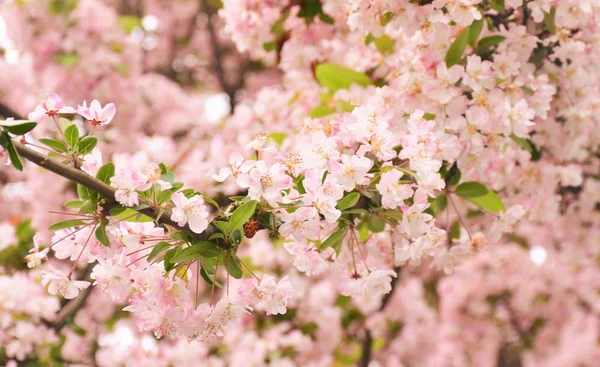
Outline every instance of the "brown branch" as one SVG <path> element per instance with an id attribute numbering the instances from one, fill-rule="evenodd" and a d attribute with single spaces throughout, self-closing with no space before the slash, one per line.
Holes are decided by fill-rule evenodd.
<path id="1" fill-rule="evenodd" d="M 27 147 L 20 143 L 13 141 L 15 148 L 21 157 L 41 167 L 95 191 L 103 197 L 112 201 L 116 202 L 115 195 L 116 189 L 78 169 L 69 166 Z M 157 223 L 168 226 L 184 232 L 193 238 L 201 240 L 207 240 L 209 236 L 215 232 L 215 227 L 211 224 L 202 234 L 196 234 L 190 229 L 188 225 L 180 226 L 175 222 L 170 219 L 172 212 L 168 209 L 144 208 L 135 211 L 154 219 Z M 160 212 L 162 209 L 162 216 Z"/>
<path id="2" fill-rule="evenodd" d="M 368 367 L 371 360 L 372 349 L 373 339 L 370 331 L 366 328 L 366 335 L 363 341 L 362 346 L 362 353 L 361 358 L 358 364 L 359 367 Z M 397 267 L 393 269 L 397 274 L 397 278 L 393 279 L 391 284 L 392 288 L 388 293 L 384 295 L 380 306 L 379 311 L 380 312 L 384 310 L 391 299 L 393 295 L 395 289 L 400 280 L 401 274 L 401 267 Z"/>
<path id="3" fill-rule="evenodd" d="M 207 0 L 202 0 L 202 6 L 208 18 L 207 25 L 211 48 L 214 59 L 214 66 L 217 78 L 220 85 L 223 90 L 229 97 L 230 101 L 230 105 L 232 113 L 236 103 L 236 92 L 244 86 L 245 78 L 246 66 L 240 67 L 238 77 L 235 83 L 231 84 L 226 80 L 225 71 L 223 68 L 223 51 L 218 41 L 216 29 L 212 19 L 215 11 Z"/>
<path id="4" fill-rule="evenodd" d="M 13 139 L 13 144 L 19 155 L 23 158 L 39 166 L 71 181 L 75 182 L 95 191 L 103 197 L 111 201 L 116 202 L 115 195 L 116 189 L 78 169 L 74 168 L 29 148 Z M 136 211 L 153 219 L 158 223 L 164 226 L 169 226 L 173 228 L 184 232 L 194 239 L 203 240 L 207 240 L 210 235 L 214 233 L 217 229 L 211 224 L 202 234 L 196 234 L 190 229 L 188 225 L 180 226 L 175 222 L 170 219 L 172 213 L 169 209 L 153 208 L 137 209 Z M 19 114 L 6 105 L 0 103 L 0 115 L 7 117 L 13 117 L 17 119 L 24 119 Z"/>

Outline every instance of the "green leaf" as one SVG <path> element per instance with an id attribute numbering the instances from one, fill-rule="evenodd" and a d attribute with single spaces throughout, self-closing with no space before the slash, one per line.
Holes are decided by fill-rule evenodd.
<path id="1" fill-rule="evenodd" d="M 505 206 L 501 200 L 493 190 L 489 190 L 485 195 L 477 197 L 472 197 L 467 199 L 469 200 L 479 207 L 493 213 L 496 213 L 500 211 L 505 211 Z"/>
<path id="2" fill-rule="evenodd" d="M 455 221 L 452 225 L 448 234 L 451 240 L 460 238 L 460 226 L 459 221 Z"/>
<path id="3" fill-rule="evenodd" d="M 88 214 L 95 213 L 97 210 L 97 206 L 98 206 L 96 201 L 91 199 L 86 199 L 83 203 L 80 208 L 79 214 Z"/>
<path id="4" fill-rule="evenodd" d="M 555 20 L 556 8 L 552 6 L 550 13 L 548 13 L 544 12 L 544 25 L 547 30 L 552 34 L 556 34 Z"/>
<path id="5" fill-rule="evenodd" d="M 521 138 L 516 136 L 513 134 L 510 135 L 511 139 L 524 149 L 532 153 L 534 151 L 533 147 L 531 143 L 528 139 Z"/>
<path id="6" fill-rule="evenodd" d="M 95 234 L 97 240 L 105 246 L 110 247 L 110 241 L 106 233 L 106 225 L 108 224 L 108 220 L 104 219 L 96 229 Z"/>
<path id="7" fill-rule="evenodd" d="M 483 16 L 482 19 L 478 20 L 474 20 L 472 24 L 468 27 L 470 28 L 469 35 L 469 44 L 473 47 L 475 47 L 475 45 L 483 28 L 483 26 L 485 22 Z"/>
<path id="8" fill-rule="evenodd" d="M 243 272 L 240 266 L 240 262 L 241 260 L 234 255 L 231 255 L 224 258 L 224 265 L 227 271 L 233 278 L 237 279 L 241 279 L 243 276 Z"/>
<path id="9" fill-rule="evenodd" d="M 337 207 L 340 210 L 344 210 L 352 207 L 357 204 L 360 198 L 360 194 L 356 192 L 351 192 L 346 195 L 338 202 Z"/>
<path id="10" fill-rule="evenodd" d="M 332 93 L 340 89 L 348 89 L 353 84 L 358 84 L 365 87 L 373 84 L 368 75 L 364 74 L 334 63 L 325 63 L 316 66 L 315 74 L 318 81 L 321 85 L 327 87 Z"/>
<path id="11" fill-rule="evenodd" d="M 239 207 L 234 211 L 230 218 L 230 223 L 231 227 L 230 232 L 232 232 L 243 227 L 243 226 L 253 215 L 255 211 L 257 203 L 255 200 L 250 200 Z"/>
<path id="12" fill-rule="evenodd" d="M 213 221 L 213 223 L 224 235 L 228 236 L 233 232 L 232 227 L 230 222 L 220 221 Z"/>
<path id="13" fill-rule="evenodd" d="M 382 219 L 375 215 L 372 215 L 368 218 L 367 223 L 368 229 L 375 233 L 377 233 L 382 232 L 385 228 L 385 220 Z"/>
<path id="14" fill-rule="evenodd" d="M 109 212 L 111 216 L 118 220 L 121 220 L 129 222 L 153 222 L 152 218 L 145 215 L 141 214 L 131 208 L 117 207 L 116 208 L 112 208 Z"/>
<path id="15" fill-rule="evenodd" d="M 51 0 L 48 5 L 48 11 L 53 15 L 58 15 L 62 13 L 69 13 L 74 10 L 77 6 L 79 0 Z"/>
<path id="16" fill-rule="evenodd" d="M 445 58 L 446 66 L 449 68 L 455 64 L 459 63 L 465 50 L 470 38 L 470 27 L 465 27 L 449 48 Z"/>
<path id="17" fill-rule="evenodd" d="M 49 227 L 49 230 L 56 231 L 62 229 L 85 225 L 86 223 L 80 220 L 69 220 L 60 222 L 54 224 Z"/>
<path id="18" fill-rule="evenodd" d="M 428 113 L 424 113 L 423 115 L 423 119 L 430 121 L 435 119 L 436 118 L 436 114 Z"/>
<path id="19" fill-rule="evenodd" d="M 23 135 L 32 130 L 38 124 L 32 121 L 26 120 L 6 120 L 4 121 L 0 121 L 0 125 L 6 130 L 11 133 L 17 135 Z"/>
<path id="20" fill-rule="evenodd" d="M 220 209 L 220 207 L 218 203 L 216 201 L 209 197 L 205 195 L 202 195 L 203 198 L 205 202 L 207 202 L 212 205 L 217 209 Z"/>
<path id="21" fill-rule="evenodd" d="M 193 242 L 193 246 L 196 250 L 199 253 L 205 258 L 214 258 L 218 256 L 222 253 L 222 249 L 218 247 L 216 243 L 212 241 L 196 241 L 198 242 Z"/>
<path id="22" fill-rule="evenodd" d="M 504 13 L 505 7 L 504 0 L 491 0 L 490 3 L 490 7 L 495 10 L 502 13 L 503 11 Z"/>
<path id="23" fill-rule="evenodd" d="M 86 136 L 80 140 L 78 148 L 78 152 L 83 155 L 89 154 L 95 147 L 96 146 L 98 141 L 96 137 Z"/>
<path id="24" fill-rule="evenodd" d="M 389 36 L 385 34 L 379 37 L 375 37 L 369 33 L 365 40 L 365 44 L 374 43 L 377 49 L 382 53 L 393 53 L 395 44 L 394 40 Z"/>
<path id="25" fill-rule="evenodd" d="M 163 190 L 165 191 L 160 191 L 157 195 L 157 200 L 159 204 L 162 204 L 167 202 L 170 200 L 173 193 L 172 192 L 168 190 Z"/>
<path id="26" fill-rule="evenodd" d="M 325 104 L 321 104 L 308 112 L 308 116 L 312 118 L 318 118 L 326 116 L 335 113 L 336 111 L 327 105 Z"/>
<path id="27" fill-rule="evenodd" d="M 10 160 L 12 164 L 17 170 L 21 171 L 23 170 L 23 166 L 19 156 L 14 146 L 12 141 L 7 133 L 3 133 L 0 137 L 0 145 L 8 151 Z"/>
<path id="28" fill-rule="evenodd" d="M 472 182 L 467 182 L 463 183 L 456 188 L 456 194 L 464 198 L 470 198 L 482 196 L 486 195 L 489 189 L 484 185 L 480 183 L 470 181 Z"/>
<path id="29" fill-rule="evenodd" d="M 318 246 L 319 250 L 324 250 L 330 247 L 334 248 L 337 254 L 340 252 L 342 243 L 347 231 L 347 226 L 340 226 L 337 230 Z"/>
<path id="30" fill-rule="evenodd" d="M 477 47 L 479 49 L 486 49 L 490 48 L 499 44 L 506 39 L 504 38 L 506 37 L 499 35 L 491 35 L 493 36 L 488 36 L 483 38 L 478 42 Z"/>
<path id="31" fill-rule="evenodd" d="M 202 267 L 200 271 L 200 274 L 205 281 L 206 282 L 210 285 L 212 286 L 213 285 L 213 281 L 210 277 L 208 273 L 206 271 L 204 267 Z M 216 282 L 215 280 L 214 285 L 220 288 L 222 288 L 222 286 L 217 280 Z"/>
<path id="32" fill-rule="evenodd" d="M 97 179 L 107 184 L 110 184 L 110 178 L 114 176 L 115 172 L 115 168 L 114 163 L 110 162 L 100 167 L 96 175 Z"/>
<path id="33" fill-rule="evenodd" d="M 64 137 L 65 141 L 70 147 L 74 149 L 77 144 L 79 137 L 79 130 L 77 126 L 73 124 L 72 123 L 64 132 Z"/>
<path id="34" fill-rule="evenodd" d="M 68 149 L 64 143 L 56 140 L 50 139 L 43 138 L 39 139 L 39 142 L 47 146 L 60 152 L 68 152 Z"/>
<path id="35" fill-rule="evenodd" d="M 195 246 L 192 246 L 184 248 L 171 258 L 170 261 L 174 263 L 179 263 L 191 261 L 196 260 L 202 257 L 202 256 L 198 250 Z"/>
<path id="36" fill-rule="evenodd" d="M 178 231 L 180 232 L 174 232 L 170 234 L 170 238 L 171 238 L 174 240 L 188 242 L 190 242 L 190 238 L 189 235 L 182 231 Z"/>
<path id="37" fill-rule="evenodd" d="M 80 208 L 83 206 L 84 202 L 85 201 L 79 200 L 71 200 L 64 203 L 64 206 L 68 208 Z"/>
<path id="38" fill-rule="evenodd" d="M 457 187 L 456 194 L 470 201 L 481 208 L 494 213 L 505 210 L 505 207 L 501 200 L 494 191 L 489 189 L 480 183 L 476 182 L 465 182 Z"/>
<path id="39" fill-rule="evenodd" d="M 132 15 L 123 15 L 119 17 L 118 22 L 119 26 L 127 33 L 130 33 L 134 28 L 139 27 L 141 28 L 142 24 L 142 21 L 140 17 Z"/>
<path id="40" fill-rule="evenodd" d="M 176 255 L 176 253 L 180 250 L 179 246 L 178 248 L 174 248 L 169 250 L 165 253 L 163 261 L 164 261 L 164 268 L 167 272 L 171 270 L 175 267 L 175 263 L 170 260 Z"/>
<path id="41" fill-rule="evenodd" d="M 444 211 L 447 206 L 447 198 L 445 194 L 443 194 L 439 196 L 430 201 L 430 207 L 433 211 L 434 215 L 438 213 Z"/>
<path id="42" fill-rule="evenodd" d="M 445 181 L 448 186 L 453 186 L 457 184 L 460 182 L 461 176 L 461 172 L 457 166 L 456 164 L 457 163 L 453 164 L 449 171 L 448 170 L 445 174 L 441 172 L 443 177 L 444 177 Z"/>
<path id="43" fill-rule="evenodd" d="M 77 192 L 80 198 L 84 200 L 89 198 L 94 197 L 95 193 L 94 191 L 80 184 L 78 184 L 77 187 Z"/>
<path id="44" fill-rule="evenodd" d="M 80 60 L 80 56 L 74 53 L 67 53 L 59 52 L 52 56 L 53 61 L 67 68 L 69 68 L 73 66 Z"/>

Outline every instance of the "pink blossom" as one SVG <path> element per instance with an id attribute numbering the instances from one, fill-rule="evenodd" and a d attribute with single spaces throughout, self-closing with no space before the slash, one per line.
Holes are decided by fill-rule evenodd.
<path id="1" fill-rule="evenodd" d="M 226 167 L 221 168 L 218 174 L 212 175 L 213 179 L 219 182 L 226 181 L 227 177 L 232 176 L 237 179 L 241 173 L 246 173 L 254 166 L 255 162 L 253 161 L 245 161 L 241 154 L 234 152 L 229 156 L 229 161 Z"/>
<path id="2" fill-rule="evenodd" d="M 404 173 L 396 169 L 392 169 L 392 170 L 382 173 L 380 182 L 376 186 L 377 189 L 382 196 L 382 206 L 387 209 L 394 209 L 400 206 L 404 205 L 404 201 L 413 195 L 413 191 L 409 184 L 402 184 L 399 182 Z"/>
<path id="3" fill-rule="evenodd" d="M 59 270 L 56 269 L 48 271 L 42 271 L 42 285 L 46 287 L 50 295 L 59 295 L 67 299 L 73 299 L 79 294 L 80 290 L 87 288 L 91 284 L 88 281 L 72 280 Z"/>
<path id="4" fill-rule="evenodd" d="M 174 193 L 171 198 L 175 206 L 172 211 L 171 219 L 176 222 L 181 226 L 188 224 L 191 230 L 195 233 L 202 233 L 208 226 L 208 221 L 207 219 L 209 214 L 204 203 L 203 196 L 197 195 L 187 198 L 183 193 Z"/>
<path id="5" fill-rule="evenodd" d="M 59 114 L 72 114 L 77 112 L 74 108 L 65 105 L 61 98 L 55 93 L 51 93 L 47 95 L 47 99 L 43 101 L 37 106 L 33 112 L 29 113 L 28 119 L 39 123 L 43 120 L 45 116 L 55 117 Z"/>
<path id="6" fill-rule="evenodd" d="M 119 169 L 115 175 L 110 179 L 111 185 L 116 188 L 115 197 L 116 200 L 123 205 L 131 207 L 139 204 L 139 198 L 137 190 L 144 191 L 151 187 L 148 181 L 148 177 L 141 173 L 140 171 L 128 169 Z"/>
<path id="7" fill-rule="evenodd" d="M 238 184 L 242 187 L 249 189 L 248 196 L 255 201 L 264 198 L 273 205 L 280 201 L 282 197 L 282 191 L 290 187 L 292 182 L 292 178 L 286 174 L 286 168 L 277 162 L 268 168 L 264 161 L 258 161 L 255 167 L 250 170 L 248 174 L 241 174 L 238 179 Z"/>
<path id="8" fill-rule="evenodd" d="M 94 126 L 108 125 L 113 119 L 116 113 L 116 107 L 114 103 L 109 103 L 103 107 L 101 105 L 99 101 L 93 100 L 88 108 L 86 101 L 84 101 L 83 105 L 79 106 L 76 113 L 88 120 Z"/>

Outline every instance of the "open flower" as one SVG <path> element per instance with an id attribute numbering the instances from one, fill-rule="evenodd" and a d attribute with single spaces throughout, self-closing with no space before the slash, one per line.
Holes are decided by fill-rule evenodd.
<path id="1" fill-rule="evenodd" d="M 204 203 L 203 197 L 197 195 L 187 199 L 182 193 L 174 193 L 172 196 L 172 201 L 177 206 L 173 209 L 171 219 L 176 222 L 181 226 L 183 226 L 188 223 L 191 230 L 195 233 L 202 233 L 208 226 L 208 222 L 207 218 L 209 214 Z"/>
<path id="2" fill-rule="evenodd" d="M 64 273 L 59 270 L 56 269 L 42 272 L 42 285 L 46 287 L 50 295 L 59 295 L 67 299 L 73 299 L 79 294 L 80 290 L 87 288 L 91 284 L 88 281 L 72 280 L 67 277 Z"/>
<path id="3" fill-rule="evenodd" d="M 37 106 L 33 112 L 29 113 L 28 118 L 29 120 L 37 122 L 41 122 L 44 118 L 46 116 L 54 117 L 61 113 L 65 114 L 76 113 L 77 111 L 73 108 L 65 105 L 61 98 L 55 93 L 51 93 L 47 95 L 47 99 L 43 101 Z"/>
<path id="4" fill-rule="evenodd" d="M 116 107 L 114 103 L 110 103 L 102 107 L 99 101 L 93 100 L 88 108 L 86 101 L 84 101 L 83 105 L 79 106 L 78 105 L 77 114 L 87 119 L 94 126 L 106 125 L 110 123 L 114 117 L 116 112 Z"/>

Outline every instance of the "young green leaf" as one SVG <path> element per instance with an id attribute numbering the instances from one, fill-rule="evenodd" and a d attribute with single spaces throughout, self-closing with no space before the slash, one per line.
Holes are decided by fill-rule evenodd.
<path id="1" fill-rule="evenodd" d="M 80 140 L 78 148 L 78 152 L 83 155 L 89 154 L 94 149 L 97 144 L 98 141 L 96 137 L 86 136 Z"/>
<path id="2" fill-rule="evenodd" d="M 497 213 L 501 211 L 505 211 L 505 207 L 503 203 L 496 193 L 492 190 L 488 190 L 488 192 L 482 196 L 467 198 L 472 202 L 479 207 L 488 211 L 492 213 Z"/>
<path id="3" fill-rule="evenodd" d="M 178 248 L 174 248 L 169 250 L 165 253 L 163 261 L 164 263 L 164 268 L 167 272 L 173 269 L 174 268 L 176 263 L 172 262 L 171 260 L 176 254 L 180 249 L 179 246 Z"/>
<path id="4" fill-rule="evenodd" d="M 110 241 L 106 233 L 106 225 L 108 224 L 108 220 L 104 219 L 96 229 L 95 234 L 97 240 L 105 246 L 110 247 Z"/>
<path id="5" fill-rule="evenodd" d="M 49 227 L 49 230 L 56 231 L 62 229 L 69 228 L 82 225 L 85 225 L 86 223 L 80 220 L 69 220 L 60 222 L 54 224 Z"/>
<path id="6" fill-rule="evenodd" d="M 110 162 L 100 167 L 96 175 L 97 179 L 107 184 L 110 184 L 110 178 L 114 176 L 115 172 L 115 168 L 114 163 Z"/>
<path id="7" fill-rule="evenodd" d="M 479 41 L 477 47 L 481 50 L 487 49 L 499 44 L 500 43 L 505 40 L 504 36 L 497 35 L 493 35 L 491 36 L 485 37 L 480 40 Z"/>
<path id="8" fill-rule="evenodd" d="M 222 249 L 217 246 L 215 242 L 211 241 L 196 241 L 198 242 L 193 242 L 193 246 L 196 250 L 199 253 L 205 258 L 214 258 L 218 256 L 222 253 Z"/>
<path id="9" fill-rule="evenodd" d="M 231 255 L 224 258 L 224 265 L 227 271 L 233 278 L 237 279 L 241 279 L 243 276 L 243 272 L 241 268 L 241 263 L 240 265 L 241 260 L 236 256 L 235 255 Z"/>
<path id="10" fill-rule="evenodd" d="M 162 241 L 164 242 L 159 242 L 152 250 L 150 254 L 148 256 L 147 261 L 149 262 L 151 261 L 157 256 L 166 248 L 170 245 L 168 242 L 166 242 Z"/>
<path id="11" fill-rule="evenodd" d="M 340 210 L 344 210 L 352 207 L 357 204 L 360 198 L 360 194 L 356 192 L 351 192 L 346 195 L 338 202 L 337 207 Z"/>
<path id="12" fill-rule="evenodd" d="M 242 228 L 245 223 L 252 217 L 255 211 L 257 203 L 255 200 L 250 200 L 239 207 L 234 211 L 230 218 L 230 224 L 231 226 L 230 233 L 238 229 Z"/>
<path id="13" fill-rule="evenodd" d="M 10 160 L 12 164 L 17 170 L 21 171 L 23 170 L 23 166 L 19 156 L 12 142 L 12 141 L 8 135 L 4 134 L 1 136 L 5 139 L 4 140 L 1 145 L 8 151 Z"/>
<path id="14" fill-rule="evenodd" d="M 68 208 L 80 208 L 83 206 L 84 202 L 85 201 L 79 200 L 71 200 L 64 203 L 64 206 Z"/>
<path id="15" fill-rule="evenodd" d="M 459 185 L 456 189 L 456 194 L 464 198 L 470 198 L 482 196 L 486 195 L 488 191 L 488 188 L 482 184 L 477 182 L 466 182 Z"/>
<path id="16" fill-rule="evenodd" d="M 485 20 L 482 16 L 482 19 L 478 20 L 474 20 L 472 24 L 468 27 L 470 28 L 469 33 L 469 44 L 473 47 L 475 47 L 475 45 L 483 28 L 484 22 L 485 24 Z"/>
<path id="17" fill-rule="evenodd" d="M 170 261 L 174 263 L 179 263 L 196 260 L 202 257 L 202 256 L 198 250 L 198 247 L 194 246 L 192 246 L 184 248 L 171 258 Z"/>
<path id="18" fill-rule="evenodd" d="M 385 228 L 385 224 L 386 224 L 384 220 L 374 215 L 370 215 L 367 221 L 367 225 L 369 229 L 370 230 L 375 233 L 377 233 L 382 232 Z"/>
<path id="19" fill-rule="evenodd" d="M 70 147 L 74 149 L 76 147 L 79 137 L 79 130 L 77 126 L 73 124 L 72 124 L 65 130 L 64 131 L 64 137 L 65 141 Z"/>
<path id="20" fill-rule="evenodd" d="M 464 52 L 469 42 L 470 36 L 470 27 L 465 27 L 459 35 L 451 45 L 448 50 L 445 58 L 446 66 L 449 68 L 454 65 L 458 63 L 461 59 Z"/>
<path id="21" fill-rule="evenodd" d="M 39 142 L 51 148 L 60 152 L 68 152 L 68 149 L 63 142 L 51 139 L 42 138 L 38 140 L 40 141 Z"/>
<path id="22" fill-rule="evenodd" d="M 233 230 L 230 222 L 220 221 L 213 221 L 213 223 L 223 234 L 227 236 L 230 235 Z"/>
<path id="23" fill-rule="evenodd" d="M 318 81 L 321 85 L 327 87 L 332 93 L 340 89 L 348 89 L 353 84 L 358 84 L 362 86 L 368 86 L 373 84 L 368 75 L 364 74 L 334 63 L 325 63 L 316 66 L 315 75 Z"/>
<path id="24" fill-rule="evenodd" d="M 345 237 L 347 230 L 347 226 L 340 226 L 337 230 L 318 246 L 319 250 L 324 250 L 330 247 L 335 248 L 337 255 L 340 252 L 343 239 Z"/>
<path id="25" fill-rule="evenodd" d="M 0 126 L 9 132 L 16 135 L 23 135 L 32 130 L 38 124 L 32 121 L 26 120 L 3 120 L 5 121 L 0 120 Z"/>

